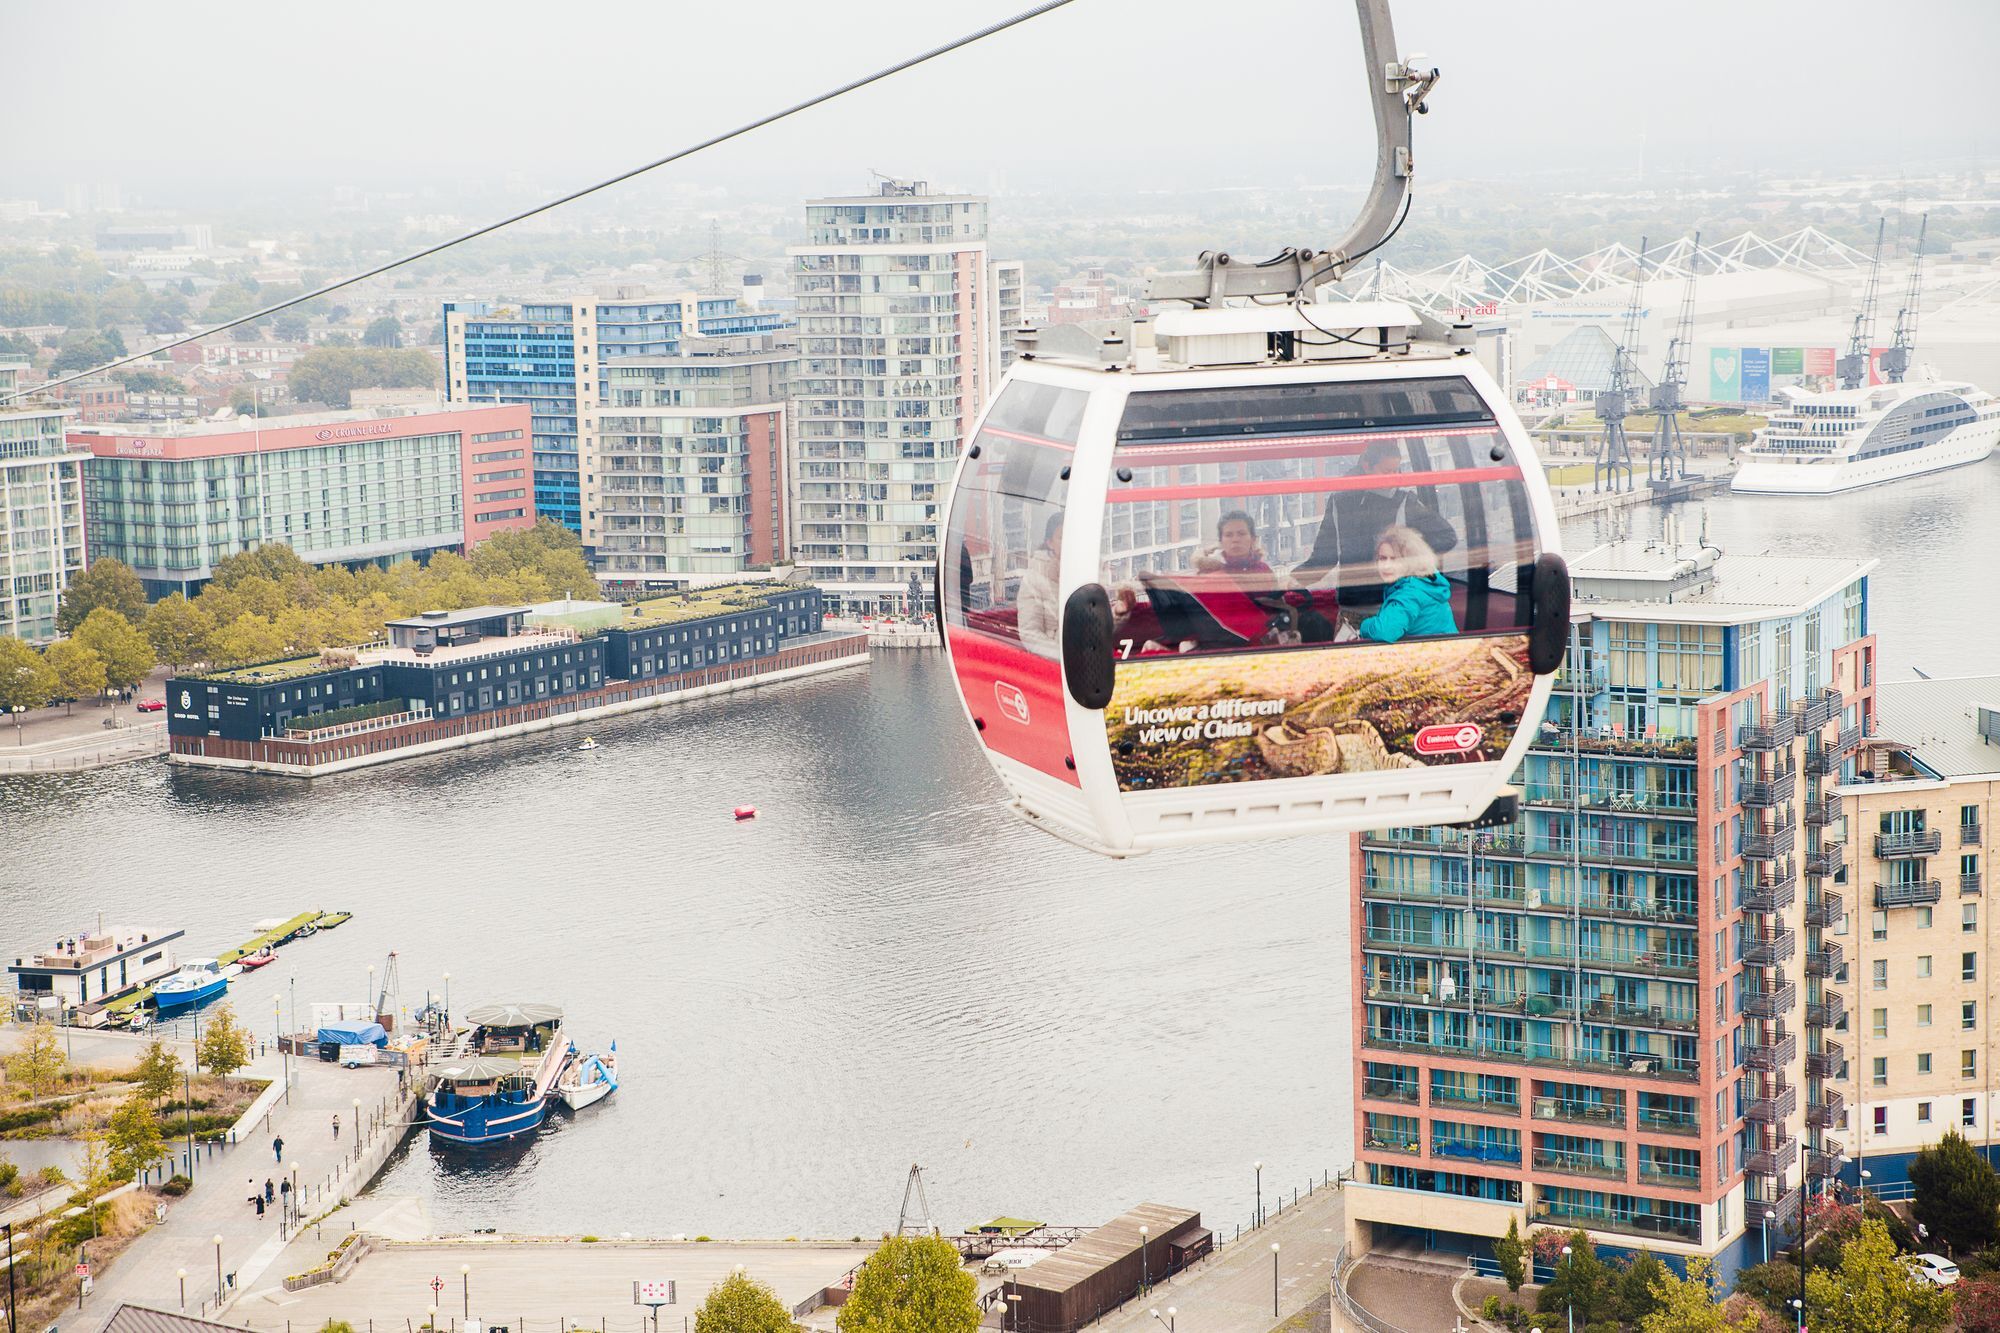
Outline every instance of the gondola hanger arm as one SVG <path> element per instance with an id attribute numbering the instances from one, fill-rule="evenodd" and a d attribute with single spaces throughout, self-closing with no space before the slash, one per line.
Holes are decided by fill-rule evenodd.
<path id="1" fill-rule="evenodd" d="M 1319 283 L 1338 280 L 1353 262 L 1380 246 L 1392 234 L 1407 202 L 1414 171 L 1411 124 L 1413 114 L 1427 114 L 1427 97 L 1440 78 L 1439 70 L 1421 68 L 1422 56 L 1398 57 L 1388 0 L 1355 0 L 1378 146 L 1375 174 L 1361 211 L 1344 235 L 1325 251 L 1293 246 L 1262 262 L 1239 261 L 1224 251 L 1204 251 L 1195 271 L 1157 275 L 1148 283 L 1147 296 L 1153 300 L 1175 299 L 1215 307 L 1231 297 L 1298 296 Z"/>

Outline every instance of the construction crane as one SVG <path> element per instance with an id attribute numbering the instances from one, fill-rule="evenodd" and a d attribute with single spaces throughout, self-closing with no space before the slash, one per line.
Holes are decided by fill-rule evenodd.
<path id="1" fill-rule="evenodd" d="M 1923 260 L 1928 218 L 1927 211 L 1922 218 L 1904 302 L 1897 314 L 1893 345 L 1884 351 L 1879 362 L 1884 379 L 1891 383 L 1902 383 L 1911 364 L 1918 322 Z"/>
<path id="2" fill-rule="evenodd" d="M 938 1234 L 926 1195 L 921 1165 L 912 1164 L 906 1183 L 906 1188 L 895 1234 L 899 1236 L 926 1236 Z"/>
<path id="3" fill-rule="evenodd" d="M 1637 270 L 1620 338 L 1614 349 L 1609 388 L 1595 395 L 1594 412 L 1603 426 L 1603 438 L 1593 472 L 1593 491 L 1602 491 L 1608 479 L 1612 491 L 1618 490 L 1617 477 L 1622 471 L 1625 491 L 1633 490 L 1632 468 L 1624 422 L 1629 410 L 1631 393 L 1636 377 L 1632 354 L 1638 342 L 1645 278 L 1646 240 L 1643 236 L 1636 258 Z"/>
<path id="4" fill-rule="evenodd" d="M 1878 221 L 1878 234 L 1870 269 L 1864 288 L 1861 304 L 1856 314 L 1849 340 L 1847 354 L 1840 358 L 1836 367 L 1840 388 L 1847 389 L 1863 387 L 1869 382 L 1870 354 L 1874 328 L 1877 294 L 1886 221 L 1886 215 Z"/>
<path id="5" fill-rule="evenodd" d="M 1649 487 L 1659 488 L 1688 478 L 1686 447 L 1680 424 L 1692 339 L 1696 277 L 1700 248 L 1700 232 L 1695 232 L 1689 254 L 1688 267 L 1679 314 L 1666 353 L 1661 377 L 1650 393 L 1648 407 L 1656 416 L 1649 458 Z"/>
<path id="6" fill-rule="evenodd" d="M 398 957 L 396 951 L 390 951 L 384 968 L 381 988 L 375 1000 L 374 1015 L 377 1021 L 381 1021 L 382 1015 L 394 1015 L 394 1004 L 399 990 Z"/>

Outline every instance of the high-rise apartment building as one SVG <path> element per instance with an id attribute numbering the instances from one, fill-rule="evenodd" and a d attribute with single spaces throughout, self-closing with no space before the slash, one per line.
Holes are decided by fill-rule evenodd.
<path id="1" fill-rule="evenodd" d="M 1891 1198 L 1908 1196 L 1910 1163 L 1917 1151 L 1954 1129 L 1993 1158 L 2000 1100 L 1995 1071 L 1996 936 L 1993 905 L 1986 901 L 2000 835 L 2000 676 L 1880 683 L 1875 732 L 1862 740 L 1856 780 L 1836 790 L 1849 843 L 1839 874 L 1862 908 L 1850 923 L 1839 986 L 1847 1007 L 1848 1089 L 1854 1107 L 1841 1126 L 1845 1180 L 1858 1184 L 1865 1169 L 1870 1187 Z"/>
<path id="2" fill-rule="evenodd" d="M 829 607 L 849 611 L 910 610 L 913 579 L 919 605 L 928 607 L 936 554 L 937 528 L 955 459 L 1003 370 L 1002 293 L 1020 310 L 1021 269 L 988 259 L 988 201 L 976 195 L 933 194 L 925 182 L 891 180 L 869 195 L 808 200 L 808 243 L 791 248 L 802 359 L 794 390 L 794 554 L 827 594 Z"/>
<path id="3" fill-rule="evenodd" d="M 524 403 L 532 407 L 534 493 L 537 512 L 583 535 L 587 549 L 594 545 L 584 492 L 595 470 L 591 465 L 591 416 L 603 396 L 605 367 L 632 356 L 675 356 L 684 337 L 718 337 L 773 332 L 784 325 L 780 315 L 741 310 L 736 296 L 646 296 L 621 291 L 610 295 L 521 302 L 446 302 L 444 308 L 447 397 L 454 404 Z"/>
<path id="4" fill-rule="evenodd" d="M 1713 1256 L 1728 1278 L 1800 1218 L 1806 1183 L 1819 1187 L 1840 1169 L 1830 1132 L 1842 1115 L 1838 930 L 1845 919 L 1835 784 L 1871 723 L 1874 642 L 1867 629 L 1867 563 L 1721 554 L 1710 548 L 1624 543 L 1593 550 L 1573 563 L 1575 632 L 1548 716 L 1519 775 L 1523 811 L 1511 829 L 1391 829 L 1354 840 L 1356 1179 L 1346 1196 L 1353 1249 L 1416 1247 L 1484 1257 L 1509 1225 L 1585 1230 L 1603 1250 Z"/>
<path id="5" fill-rule="evenodd" d="M 678 357 L 631 357 L 604 367 L 606 391 L 596 414 L 597 460 L 588 508 L 594 509 L 598 574 L 606 581 L 675 585 L 709 581 L 782 560 L 787 554 L 786 488 L 788 433 L 785 398 L 798 353 L 766 336 L 686 340 Z"/>
<path id="6" fill-rule="evenodd" d="M 40 643 L 56 637 L 56 614 L 63 590 L 85 564 L 82 464 L 86 454 L 65 444 L 64 410 L 42 406 L 0 406 L 0 634 Z M 28 370 L 25 362 L 0 362 L 0 395 L 13 393 Z"/>

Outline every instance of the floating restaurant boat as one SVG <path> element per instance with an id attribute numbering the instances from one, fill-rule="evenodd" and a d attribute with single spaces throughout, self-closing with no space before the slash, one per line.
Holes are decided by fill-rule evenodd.
<path id="1" fill-rule="evenodd" d="M 224 993 L 230 979 L 216 959 L 204 959 L 185 962 L 175 974 L 155 984 L 151 992 L 158 1017 L 165 1018 L 192 1011 Z"/>
<path id="2" fill-rule="evenodd" d="M 562 1034 L 562 1010 L 553 1004 L 487 1004 L 465 1014 L 473 1030 L 468 1054 L 443 1063 L 427 1102 L 432 1143 L 454 1146 L 478 1146 L 511 1141 L 533 1133 L 545 1119 L 549 1099 L 571 1061 L 572 1048 Z"/>
<path id="3" fill-rule="evenodd" d="M 595 1104 L 611 1094 L 618 1088 L 616 1045 L 614 1041 L 607 1052 L 579 1053 L 572 1044 L 570 1064 L 557 1086 L 557 1096 L 573 1111 Z"/>
<path id="4" fill-rule="evenodd" d="M 97 1027 L 111 1020 L 110 1002 L 134 994 L 146 986 L 174 974 L 177 964 L 171 947 L 184 932 L 104 924 L 100 916 L 95 928 L 60 937 L 50 949 L 14 958 L 7 970 L 15 981 L 17 1007 L 37 1016 L 54 1018 L 68 1012 L 72 1022 Z"/>

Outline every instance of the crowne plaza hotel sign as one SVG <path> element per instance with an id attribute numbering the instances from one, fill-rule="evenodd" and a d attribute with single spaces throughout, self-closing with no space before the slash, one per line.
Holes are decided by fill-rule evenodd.
<path id="1" fill-rule="evenodd" d="M 321 442 L 382 436 L 392 433 L 394 423 L 386 422 L 374 422 L 343 426 L 338 426 L 320 429 L 316 432 L 315 439 Z"/>

